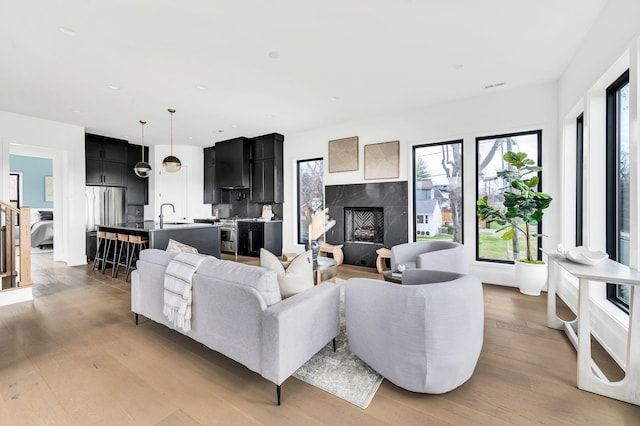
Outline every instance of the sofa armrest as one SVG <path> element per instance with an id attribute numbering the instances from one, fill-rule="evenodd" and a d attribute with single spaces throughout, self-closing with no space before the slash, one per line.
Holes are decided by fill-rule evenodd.
<path id="1" fill-rule="evenodd" d="M 323 347 L 339 334 L 340 286 L 329 283 L 321 283 L 313 288 L 286 299 L 269 307 L 263 311 L 262 350 L 262 376 L 278 385 L 284 381 Z"/>

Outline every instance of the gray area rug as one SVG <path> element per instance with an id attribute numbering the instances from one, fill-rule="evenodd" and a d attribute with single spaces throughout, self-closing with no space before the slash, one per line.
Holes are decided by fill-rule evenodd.
<path id="1" fill-rule="evenodd" d="M 326 346 L 292 375 L 297 378 L 345 400 L 364 409 L 370 404 L 383 379 L 384 378 L 348 350 L 344 309 L 344 287 L 345 281 L 338 279 L 336 284 L 341 286 L 340 333 L 336 339 L 336 353 L 333 349 L 331 342 Z"/>

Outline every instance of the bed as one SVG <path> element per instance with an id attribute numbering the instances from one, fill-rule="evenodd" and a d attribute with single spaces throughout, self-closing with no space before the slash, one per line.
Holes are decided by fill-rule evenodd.
<path id="1" fill-rule="evenodd" d="M 46 210 L 32 211 L 31 240 L 31 248 L 39 247 L 41 249 L 47 245 L 53 245 L 53 212 Z"/>

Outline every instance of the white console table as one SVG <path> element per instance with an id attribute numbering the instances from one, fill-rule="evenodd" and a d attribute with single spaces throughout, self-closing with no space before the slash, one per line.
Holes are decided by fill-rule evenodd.
<path id="1" fill-rule="evenodd" d="M 570 261 L 560 254 L 544 251 L 548 258 L 548 280 L 547 325 L 552 328 L 563 329 L 577 350 L 577 388 L 637 405 L 640 405 L 640 291 L 636 288 L 640 283 L 640 272 L 608 259 L 596 265 L 591 266 L 578 264 Z M 590 285 L 590 281 L 608 282 L 631 285 L 629 327 L 627 339 L 626 377 L 617 382 L 609 381 L 591 357 Z M 579 279 L 579 297 L 576 319 L 572 321 L 564 321 L 556 315 L 556 288 L 559 277 L 559 267 Z M 577 321 L 577 336 L 573 325 Z"/>

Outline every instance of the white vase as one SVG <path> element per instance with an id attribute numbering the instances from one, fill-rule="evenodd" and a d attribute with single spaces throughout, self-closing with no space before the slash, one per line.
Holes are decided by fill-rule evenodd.
<path id="1" fill-rule="evenodd" d="M 516 261 L 515 264 L 515 270 L 516 282 L 518 285 L 521 293 L 533 296 L 538 296 L 547 283 L 547 264 L 535 264 Z"/>

